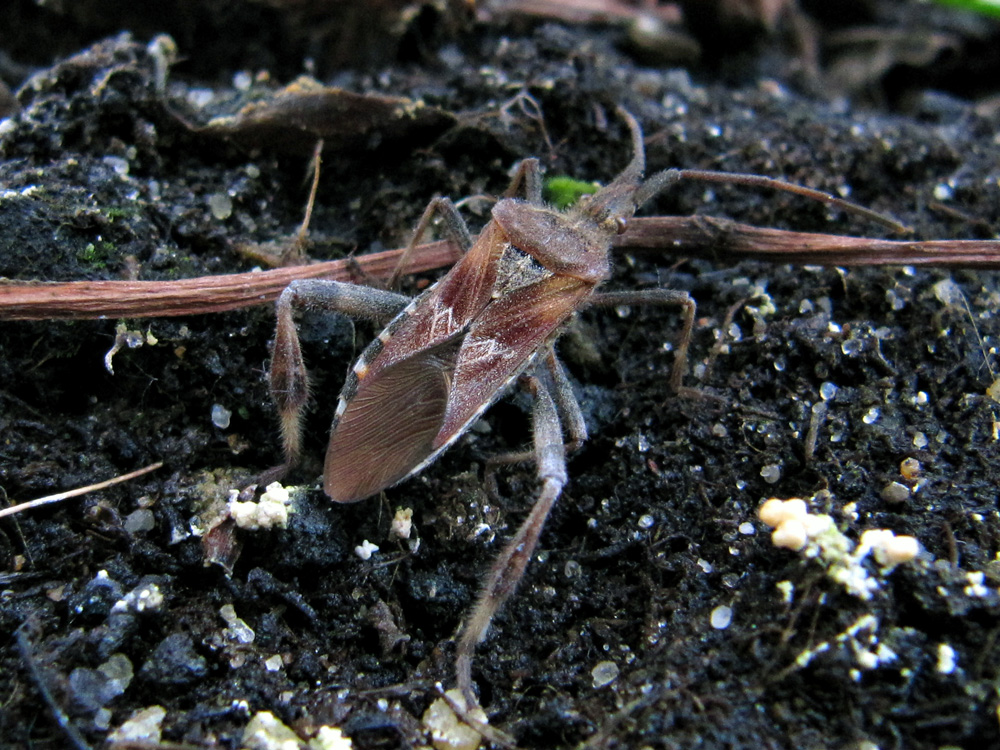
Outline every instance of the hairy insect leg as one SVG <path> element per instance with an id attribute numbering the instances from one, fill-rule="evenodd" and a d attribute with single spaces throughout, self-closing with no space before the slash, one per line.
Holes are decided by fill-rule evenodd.
<path id="1" fill-rule="evenodd" d="M 447 238 L 458 246 L 464 255 L 473 246 L 473 239 L 465 222 L 450 198 L 441 196 L 431 199 L 420 218 L 410 241 L 398 261 L 387 283 L 388 288 L 394 288 L 400 276 L 405 273 L 406 264 L 413 251 L 420 242 L 429 227 L 431 222 L 436 215 L 440 216 L 444 223 L 444 232 Z"/>
<path id="2" fill-rule="evenodd" d="M 687 292 L 657 288 L 655 289 L 612 292 L 598 292 L 591 297 L 590 304 L 603 306 L 636 305 L 659 305 L 680 306 L 682 310 L 682 330 L 674 354 L 674 365 L 671 372 L 670 387 L 677 393 L 685 392 L 682 381 L 687 369 L 688 352 L 693 333 L 694 322 L 696 313 L 696 303 Z"/>
<path id="3" fill-rule="evenodd" d="M 475 705 L 476 699 L 472 688 L 471 661 L 476 647 L 485 637 L 494 615 L 512 593 L 523 576 L 526 566 L 532 555 L 547 517 L 567 481 L 564 443 L 562 437 L 562 430 L 556 405 L 542 378 L 531 378 L 530 387 L 535 398 L 533 414 L 534 453 L 541 490 L 529 514 L 493 564 L 486 578 L 478 599 L 464 626 L 456 651 L 456 670 L 457 684 L 469 705 Z"/>
<path id="4" fill-rule="evenodd" d="M 549 387 L 556 406 L 558 417 L 569 439 L 565 444 L 565 453 L 569 454 L 579 449 L 588 437 L 587 426 L 581 409 L 565 371 L 554 351 L 551 347 L 546 356 L 544 365 L 551 379 Z M 498 466 L 528 462 L 535 458 L 535 450 L 529 450 L 492 456 L 487 460 L 484 473 L 486 485 L 491 496 L 498 497 L 498 493 L 495 480 L 495 471 Z"/>
<path id="5" fill-rule="evenodd" d="M 565 447 L 567 454 L 578 450 L 588 438 L 587 426 L 579 403 L 573 391 L 568 377 L 562 364 L 556 355 L 554 349 L 550 348 L 545 360 L 545 365 L 552 379 L 552 393 L 561 423 L 569 437 L 569 441 Z"/>
<path id="6" fill-rule="evenodd" d="M 421 216 L 411 239 L 396 265 L 387 283 L 388 288 L 394 288 L 399 278 L 405 271 L 407 261 L 429 227 L 435 216 L 440 216 L 444 223 L 444 232 L 447 238 L 458 245 L 463 255 L 473 246 L 473 238 L 464 220 L 451 200 L 446 197 L 435 197 L 430 202 Z M 518 166 L 504 197 L 512 197 L 523 187 L 527 200 L 533 204 L 542 205 L 542 185 L 538 160 L 533 158 L 522 160 Z"/>
<path id="7" fill-rule="evenodd" d="M 268 479 L 276 480 L 297 462 L 301 449 L 301 419 L 308 396 L 308 376 L 301 350 L 293 312 L 298 309 L 339 312 L 353 318 L 371 319 L 377 322 L 388 322 L 411 301 L 403 295 L 369 287 L 327 280 L 295 280 L 283 291 L 276 304 L 276 331 L 269 377 L 271 395 L 279 413 L 285 462 L 264 474 Z"/>

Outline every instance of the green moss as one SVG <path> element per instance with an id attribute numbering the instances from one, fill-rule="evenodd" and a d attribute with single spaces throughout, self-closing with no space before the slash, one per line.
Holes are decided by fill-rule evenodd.
<path id="1" fill-rule="evenodd" d="M 591 194 L 597 191 L 600 186 L 596 183 L 580 181 L 566 176 L 555 176 L 545 180 L 544 195 L 546 201 L 557 209 L 562 210 L 576 203 L 582 196 Z"/>
<path id="2" fill-rule="evenodd" d="M 936 0 L 940 4 L 960 8 L 978 13 L 995 17 L 1000 17 L 1000 0 Z"/>
<path id="3" fill-rule="evenodd" d="M 119 206 L 107 208 L 104 213 L 105 213 L 106 217 L 113 221 L 118 219 L 127 218 L 133 218 L 142 214 L 138 207 L 125 205 L 123 206 Z"/>
<path id="4" fill-rule="evenodd" d="M 106 269 L 109 261 L 116 255 L 116 249 L 113 243 L 105 241 L 99 241 L 96 243 L 89 243 L 77 252 L 77 259 L 83 264 L 95 269 Z"/>

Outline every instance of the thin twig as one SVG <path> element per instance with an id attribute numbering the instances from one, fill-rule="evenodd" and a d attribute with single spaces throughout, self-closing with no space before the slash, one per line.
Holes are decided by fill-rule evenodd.
<path id="1" fill-rule="evenodd" d="M 101 490 L 114 485 L 128 481 L 153 471 L 164 466 L 162 461 L 147 466 L 138 470 L 97 483 L 40 498 L 3 509 L 0 509 L 0 518 L 15 514 L 25 510 L 43 505 L 57 502 L 91 492 Z"/>
<path id="2" fill-rule="evenodd" d="M 89 745 L 79 731 L 71 722 L 68 716 L 57 703 L 44 680 L 41 672 L 34 658 L 32 645 L 25 633 L 25 627 L 23 623 L 16 631 L 16 640 L 20 655 L 37 689 L 48 706 L 57 724 L 67 737 L 73 747 L 77 750 L 91 750 Z"/>
<path id="3" fill-rule="evenodd" d="M 692 257 L 753 259 L 773 262 L 828 266 L 915 265 L 978 268 L 1000 268 L 1000 240 L 885 240 L 816 233 L 808 233 L 757 227 L 726 220 L 704 217 L 679 217 L 664 216 L 634 219 L 629 222 L 627 231 L 616 240 L 615 247 L 620 250 L 648 250 Z"/>
<path id="4" fill-rule="evenodd" d="M 269 271 L 199 277 L 174 281 L 91 281 L 40 283 L 0 282 L 0 320 L 24 320 L 164 317 L 219 312 L 272 302 L 292 280 L 313 277 L 359 282 L 359 275 L 388 278 L 404 250 L 398 249 L 348 259 Z M 615 248 L 620 251 L 649 250 L 664 254 L 717 259 L 735 258 L 826 266 L 913 265 L 977 268 L 1000 268 L 1000 240 L 885 240 L 761 228 L 735 222 L 705 217 L 661 217 L 631 219 L 626 232 L 615 239 Z M 405 273 L 417 273 L 449 265 L 459 258 L 459 250 L 446 241 L 418 245 L 406 265 Z"/>
<path id="5" fill-rule="evenodd" d="M 322 278 L 346 281 L 358 281 L 365 276 L 388 278 L 403 251 L 399 249 L 335 261 L 256 272 L 198 277 L 171 281 L 84 281 L 62 282 L 0 282 L 0 320 L 24 320 L 164 317 L 221 312 L 273 302 L 290 282 L 297 279 Z M 447 266 L 455 262 L 461 253 L 449 243 L 442 241 L 419 246 L 406 264 L 405 273 L 417 273 Z"/>

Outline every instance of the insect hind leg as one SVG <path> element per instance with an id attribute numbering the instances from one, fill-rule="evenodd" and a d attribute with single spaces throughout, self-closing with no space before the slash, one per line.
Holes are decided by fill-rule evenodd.
<path id="1" fill-rule="evenodd" d="M 541 490 L 528 516 L 522 523 L 514 537 L 508 542 L 486 576 L 478 599 L 464 626 L 456 651 L 456 670 L 457 684 L 469 705 L 475 705 L 476 699 L 472 688 L 471 663 L 476 646 L 485 638 L 494 615 L 515 590 L 533 553 L 546 520 L 567 481 L 565 450 L 558 410 L 548 387 L 541 378 L 533 377 L 528 381 L 535 400 L 533 416 L 534 453 Z"/>
<path id="2" fill-rule="evenodd" d="M 565 444 L 565 455 L 573 454 L 588 440 L 587 426 L 582 411 L 565 370 L 551 346 L 544 363 L 551 380 L 549 385 L 561 425 L 569 439 Z M 491 456 L 486 462 L 484 473 L 484 479 L 488 493 L 495 499 L 499 498 L 495 475 L 499 466 L 523 463 L 534 460 L 536 456 L 534 449 Z M 523 376 L 525 380 L 531 386 L 532 376 Z"/>

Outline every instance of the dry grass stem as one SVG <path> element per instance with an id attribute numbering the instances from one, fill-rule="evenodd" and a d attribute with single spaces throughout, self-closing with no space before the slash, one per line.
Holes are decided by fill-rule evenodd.
<path id="1" fill-rule="evenodd" d="M 161 317 L 213 313 L 272 302 L 293 279 L 320 278 L 361 282 L 361 277 L 388 278 L 403 252 L 402 248 L 353 258 L 265 271 L 200 277 L 171 281 L 0 282 L 0 320 L 91 319 Z M 688 257 L 749 258 L 774 262 L 832 266 L 901 265 L 1000 268 L 1000 240 L 884 240 L 763 228 L 707 217 L 665 217 L 633 218 L 626 232 L 614 240 L 617 251 L 648 250 Z M 458 258 L 458 251 L 449 242 L 441 241 L 417 246 L 403 272 L 418 273 L 448 266 Z"/>
<path id="2" fill-rule="evenodd" d="M 0 518 L 12 515 L 39 506 L 53 503 L 99 490 L 128 481 L 163 467 L 163 462 L 156 462 L 141 469 L 100 482 L 60 493 L 54 494 L 16 505 L 0 510 Z"/>

